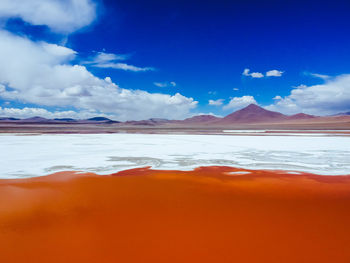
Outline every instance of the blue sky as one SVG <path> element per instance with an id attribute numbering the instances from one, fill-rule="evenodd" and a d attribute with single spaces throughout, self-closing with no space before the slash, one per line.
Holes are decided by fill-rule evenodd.
<path id="1" fill-rule="evenodd" d="M 291 114 L 302 112 L 319 115 L 350 111 L 350 34 L 350 1 L 222 1 L 175 1 L 107 0 L 103 1 L 77 0 L 34 0 L 24 6 L 18 1 L 3 0 L 0 7 L 0 69 L 0 115 L 27 117 L 34 115 L 44 115 L 48 117 L 71 117 L 82 118 L 97 115 L 103 115 L 118 119 L 145 119 L 153 117 L 183 118 L 200 113 L 210 113 L 222 116 L 252 103 L 256 103 L 269 109 Z"/>

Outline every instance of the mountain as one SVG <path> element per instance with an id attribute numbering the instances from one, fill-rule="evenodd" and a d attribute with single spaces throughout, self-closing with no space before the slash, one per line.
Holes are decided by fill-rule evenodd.
<path id="1" fill-rule="evenodd" d="M 19 120 L 19 122 L 28 123 L 44 123 L 51 122 L 52 120 L 37 116 L 29 118 Z"/>
<path id="2" fill-rule="evenodd" d="M 55 118 L 54 121 L 65 122 L 77 122 L 77 120 L 70 118 Z"/>
<path id="3" fill-rule="evenodd" d="M 149 119 L 149 121 L 157 123 L 165 123 L 170 122 L 170 120 L 162 118 L 153 118 Z"/>
<path id="4" fill-rule="evenodd" d="M 111 119 L 104 117 L 95 117 L 87 119 L 87 121 L 111 121 Z"/>
<path id="5" fill-rule="evenodd" d="M 288 116 L 288 120 L 294 120 L 309 119 L 316 118 L 316 116 L 302 113 L 299 113 L 294 115 Z"/>
<path id="6" fill-rule="evenodd" d="M 115 121 L 105 117 L 92 117 L 94 118 L 90 118 L 84 121 L 91 123 L 89 122 L 95 123 L 93 122 L 98 123 L 120 123 L 119 121 Z"/>
<path id="7" fill-rule="evenodd" d="M 160 125 L 173 122 L 167 119 L 157 118 L 152 118 L 147 120 L 133 121 L 126 121 L 125 124 L 128 125 L 132 125 L 149 126 L 153 126 Z"/>
<path id="8" fill-rule="evenodd" d="M 103 124 L 120 123 L 119 121 L 115 121 L 104 117 L 96 117 L 85 120 L 78 120 L 71 118 L 63 118 L 47 119 L 42 117 L 37 116 L 33 117 L 24 119 L 11 118 L 7 117 L 2 117 L 0 118 L 0 122 L 22 123 L 39 124 L 91 124 Z"/>
<path id="9" fill-rule="evenodd" d="M 223 119 L 212 115 L 198 115 L 190 118 L 188 118 L 182 121 L 178 121 L 181 123 L 186 124 L 198 124 L 214 122 Z"/>
<path id="10" fill-rule="evenodd" d="M 328 123 L 346 123 L 343 125 L 348 125 L 350 116 L 350 112 L 347 112 L 327 117 L 323 115 L 323 117 L 300 113 L 294 115 L 288 116 L 281 113 L 267 110 L 255 104 L 250 104 L 249 106 L 232 113 L 223 118 L 218 117 L 211 115 L 199 115 L 183 120 L 171 120 L 159 118 L 152 118 L 147 120 L 133 121 L 127 121 L 120 124 L 122 126 L 163 126 L 169 125 L 169 127 L 187 127 L 185 126 L 192 127 L 200 126 L 207 127 L 220 127 L 233 125 L 237 125 L 237 127 L 250 126 L 254 125 L 255 126 L 264 125 L 264 127 L 274 125 L 274 127 L 278 127 L 278 125 L 295 125 L 304 125 L 301 127 L 306 127 L 305 125 L 313 125 L 318 127 L 322 127 Z M 16 124 L 51 124 L 74 125 L 86 124 L 90 125 L 109 124 L 121 123 L 119 121 L 115 121 L 108 118 L 99 116 L 83 120 L 77 120 L 70 118 L 62 118 L 48 119 L 36 116 L 31 118 L 23 119 L 19 119 L 8 117 L 1 117 L 0 122 L 6 125 L 15 123 Z"/>
<path id="11" fill-rule="evenodd" d="M 337 113 L 339 114 L 331 115 L 334 116 L 345 116 L 350 115 L 350 110 L 349 112 Z"/>
<path id="12" fill-rule="evenodd" d="M 0 117 L 0 121 L 16 121 L 21 119 L 9 117 Z"/>
<path id="13" fill-rule="evenodd" d="M 244 108 L 233 113 L 228 115 L 216 123 L 221 124 L 244 123 L 268 122 L 275 121 L 282 121 L 287 119 L 288 117 L 285 115 L 281 113 L 267 110 L 254 104 L 250 104 L 250 105 Z"/>

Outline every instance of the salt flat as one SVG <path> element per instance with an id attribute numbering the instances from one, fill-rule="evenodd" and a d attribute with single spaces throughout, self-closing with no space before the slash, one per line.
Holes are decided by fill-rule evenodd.
<path id="1" fill-rule="evenodd" d="M 0 139 L 0 163 L 1 171 L 0 178 L 16 178 L 40 176 L 55 172 L 71 170 L 93 172 L 100 174 L 106 174 L 132 168 L 150 166 L 156 169 L 170 169 L 189 170 L 199 166 L 219 165 L 240 167 L 252 169 L 280 169 L 294 171 L 304 171 L 327 175 L 341 175 L 350 174 L 350 137 L 286 136 L 242 136 L 208 135 L 112 134 L 32 135 L 13 135 L 1 134 Z"/>

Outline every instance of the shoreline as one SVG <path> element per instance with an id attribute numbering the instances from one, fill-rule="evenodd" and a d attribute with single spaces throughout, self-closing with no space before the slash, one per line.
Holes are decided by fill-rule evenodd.
<path id="1" fill-rule="evenodd" d="M 43 129 L 39 129 L 36 127 L 32 129 L 30 128 L 2 129 L 0 126 L 0 135 L 54 135 L 97 134 L 144 134 L 167 135 L 216 135 L 239 136 L 247 136 L 245 135 L 254 136 L 320 136 L 324 137 L 331 136 L 350 137 L 350 129 L 330 129 L 326 128 L 314 129 L 271 129 L 267 128 L 261 129 L 232 128 L 228 127 L 218 128 L 209 128 L 204 127 L 196 128 L 159 128 L 148 127 L 136 128 L 98 129 L 80 129 L 66 130 L 65 127 L 58 127 L 53 129 L 45 127 Z"/>
<path id="2" fill-rule="evenodd" d="M 350 170 L 350 162 L 349 137 L 328 136 L 324 137 L 310 136 L 261 136 L 199 135 L 117 134 L 77 134 L 73 135 L 62 134 L 58 135 L 21 136 L 11 135 L 0 135 L 0 143 L 2 150 L 0 154 L 0 166 L 2 170 L 0 178 L 23 177 L 30 177 L 68 170 L 91 172 L 99 174 L 107 174 L 128 169 L 149 166 L 159 170 L 189 170 L 202 166 L 227 166 L 254 169 L 301 171 L 327 175 L 339 175 L 348 174 Z"/>
<path id="3" fill-rule="evenodd" d="M 76 171 L 72 170 L 63 170 L 47 174 L 28 177 L 0 178 L 0 185 L 5 182 L 12 182 L 20 181 L 27 182 L 41 178 L 43 180 L 52 178 L 73 179 L 83 177 L 97 177 L 95 178 L 104 177 L 134 176 L 140 173 L 142 176 L 151 174 L 156 175 L 160 174 L 175 173 L 185 176 L 194 174 L 199 171 L 206 171 L 204 170 L 219 172 L 219 176 L 224 176 L 235 177 L 244 176 L 248 178 L 253 177 L 260 176 L 264 174 L 268 174 L 271 176 L 276 176 L 280 178 L 297 177 L 305 177 L 315 179 L 324 178 L 326 182 L 328 178 L 334 178 L 332 180 L 338 181 L 338 180 L 350 178 L 350 173 L 338 174 L 319 174 L 311 172 L 285 169 L 251 169 L 243 167 L 220 165 L 208 165 L 206 166 L 199 166 L 186 169 L 158 169 L 151 166 L 137 167 L 121 170 L 111 173 L 98 173 L 79 170 Z"/>

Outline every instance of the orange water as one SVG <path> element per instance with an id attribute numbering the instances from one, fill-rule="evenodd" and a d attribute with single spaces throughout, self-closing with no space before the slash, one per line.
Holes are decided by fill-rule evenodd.
<path id="1" fill-rule="evenodd" d="M 187 172 L 179 171 L 156 171 L 148 169 L 135 169 L 108 176 L 67 172 L 32 179 L 0 180 L 0 262 L 66 263 L 73 262 L 232 262 L 294 262 L 343 262 L 350 263 L 350 176 L 322 176 L 307 174 L 290 174 L 280 171 L 253 171 L 224 167 L 206 167 Z M 246 171 L 250 174 L 238 174 Z"/>

